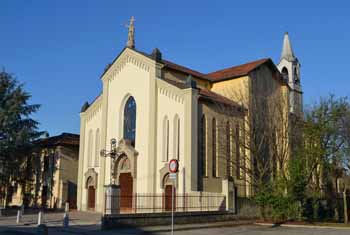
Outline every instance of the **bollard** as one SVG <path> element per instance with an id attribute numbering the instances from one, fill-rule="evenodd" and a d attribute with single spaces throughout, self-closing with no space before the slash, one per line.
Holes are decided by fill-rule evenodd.
<path id="1" fill-rule="evenodd" d="M 64 213 L 63 222 L 63 227 L 67 228 L 69 225 L 69 216 L 67 212 Z"/>
<path id="2" fill-rule="evenodd" d="M 67 228 L 69 225 L 69 202 L 66 202 L 65 205 L 65 212 L 63 218 L 63 227 Z"/>
<path id="3" fill-rule="evenodd" d="M 24 214 L 24 205 L 22 203 L 20 210 L 21 208 L 21 216 L 25 215 Z"/>
<path id="4" fill-rule="evenodd" d="M 43 221 L 43 212 L 41 211 L 39 211 L 38 216 L 38 225 L 41 225 Z"/>
<path id="5" fill-rule="evenodd" d="M 17 214 L 16 223 L 19 224 L 21 219 L 21 210 L 18 210 Z"/>
<path id="6" fill-rule="evenodd" d="M 69 211 L 69 202 L 66 202 L 65 205 L 65 212 L 68 213 Z"/>
<path id="7" fill-rule="evenodd" d="M 46 225 L 44 224 L 39 224 L 41 225 L 38 225 L 37 229 L 37 233 L 35 234 L 40 235 L 48 235 L 48 229 Z"/>

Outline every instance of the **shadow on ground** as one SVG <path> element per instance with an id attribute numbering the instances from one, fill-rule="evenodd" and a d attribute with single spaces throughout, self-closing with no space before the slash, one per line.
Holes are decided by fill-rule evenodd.
<path id="1" fill-rule="evenodd" d="M 73 234 L 78 235 L 76 234 L 87 235 L 93 234 L 100 235 L 107 235 L 111 234 L 116 235 L 141 234 L 150 235 L 155 234 L 155 233 L 148 231 L 142 229 L 137 227 L 126 227 L 109 230 L 101 230 L 99 225 L 73 225 L 66 228 L 57 226 L 53 226 L 47 227 L 49 235 L 54 235 Z M 38 231 L 39 230 L 37 226 L 0 226 L 0 235 L 34 235 L 39 234 Z"/>

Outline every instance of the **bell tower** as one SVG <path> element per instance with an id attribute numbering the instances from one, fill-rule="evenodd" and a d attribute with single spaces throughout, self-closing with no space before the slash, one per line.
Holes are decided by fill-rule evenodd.
<path id="1" fill-rule="evenodd" d="M 300 68 L 301 66 L 297 58 L 294 54 L 290 41 L 288 33 L 285 33 L 283 42 L 283 46 L 280 61 L 277 66 L 282 75 L 284 80 L 287 81 L 291 89 L 290 94 L 289 100 L 290 106 L 290 112 L 295 114 L 299 116 L 302 115 L 303 109 L 303 94 L 301 85 L 300 74 Z"/>

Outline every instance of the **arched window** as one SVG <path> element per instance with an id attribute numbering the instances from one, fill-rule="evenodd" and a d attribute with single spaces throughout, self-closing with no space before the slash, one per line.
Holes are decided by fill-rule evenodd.
<path id="1" fill-rule="evenodd" d="M 289 76 L 288 69 L 285 67 L 284 66 L 281 72 L 284 80 L 288 82 L 289 80 Z"/>
<path id="2" fill-rule="evenodd" d="M 232 162 L 231 145 L 231 130 L 230 123 L 231 122 L 227 121 L 226 126 L 226 149 L 227 167 L 227 176 L 232 177 Z"/>
<path id="3" fill-rule="evenodd" d="M 164 119 L 163 124 L 163 161 L 166 161 L 166 163 L 169 159 L 169 121 L 167 117 L 167 115 Z"/>
<path id="4" fill-rule="evenodd" d="M 93 165 L 93 132 L 94 131 L 90 130 L 88 136 L 88 153 L 87 151 L 88 157 L 88 167 L 92 167 Z"/>
<path id="5" fill-rule="evenodd" d="M 179 160 L 180 152 L 180 120 L 178 116 L 179 115 L 175 115 L 174 119 L 174 123 L 173 128 L 174 126 L 174 146 L 174 157 Z"/>
<path id="6" fill-rule="evenodd" d="M 95 139 L 95 166 L 98 167 L 99 167 L 100 149 L 100 134 L 99 129 L 96 130 Z"/>
<path id="7" fill-rule="evenodd" d="M 239 124 L 236 124 L 235 131 L 235 136 L 236 154 L 236 177 L 237 179 L 241 179 L 242 177 L 242 168 L 241 164 L 240 149 L 240 142 L 239 144 L 240 139 L 240 135 Z"/>
<path id="8" fill-rule="evenodd" d="M 294 69 L 294 82 L 297 84 L 299 84 L 300 81 L 299 80 L 298 71 L 296 66 Z"/>
<path id="9" fill-rule="evenodd" d="M 207 131 L 206 133 L 207 128 L 205 115 L 203 115 L 201 119 L 200 128 L 199 142 L 200 140 L 199 147 L 200 164 L 201 168 L 202 176 L 208 176 L 207 167 L 207 156 L 206 152 L 207 136 Z"/>
<path id="10" fill-rule="evenodd" d="M 212 120 L 212 167 L 212 175 L 213 177 L 217 177 L 218 176 L 217 171 L 217 137 L 217 132 L 216 121 L 214 117 Z"/>
<path id="11" fill-rule="evenodd" d="M 131 96 L 130 96 L 127 101 L 124 108 L 124 119 L 123 138 L 126 139 L 127 139 L 131 141 L 132 146 L 135 146 L 136 125 L 136 104 L 135 99 Z"/>

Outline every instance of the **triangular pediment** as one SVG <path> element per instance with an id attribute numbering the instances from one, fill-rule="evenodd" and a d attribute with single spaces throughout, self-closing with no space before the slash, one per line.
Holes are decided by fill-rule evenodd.
<path id="1" fill-rule="evenodd" d="M 108 65 L 101 77 L 102 80 L 109 79 L 120 72 L 127 63 L 131 63 L 139 68 L 148 72 L 153 68 L 155 67 L 156 63 L 156 61 L 155 61 L 146 54 L 138 51 L 137 50 L 126 47 L 125 47 L 113 61 L 112 63 Z"/>

